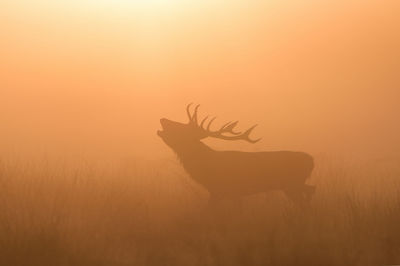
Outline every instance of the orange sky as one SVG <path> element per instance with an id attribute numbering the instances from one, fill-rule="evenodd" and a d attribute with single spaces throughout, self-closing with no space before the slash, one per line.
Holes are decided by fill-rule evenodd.
<path id="1" fill-rule="evenodd" d="M 8 0 L 0 2 L 0 141 L 1 153 L 28 154 L 52 153 L 81 155 L 98 154 L 116 157 L 130 155 L 152 157 L 170 155 L 168 148 L 157 138 L 155 132 L 159 127 L 159 118 L 164 117 L 186 121 L 185 107 L 188 102 L 203 103 L 202 112 L 218 115 L 220 124 L 226 120 L 241 119 L 243 128 L 257 122 L 259 126 L 254 135 L 264 139 L 258 144 L 209 142 L 213 147 L 253 150 L 277 150 L 282 149 L 305 150 L 314 153 L 349 153 L 370 155 L 397 152 L 400 147 L 399 135 L 400 65 L 400 1 L 277 1 L 209 1 L 157 0 L 147 1 L 93 1 Z"/>

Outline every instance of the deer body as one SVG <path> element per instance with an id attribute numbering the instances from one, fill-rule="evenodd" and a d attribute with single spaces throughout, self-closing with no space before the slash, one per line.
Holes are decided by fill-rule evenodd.
<path id="1" fill-rule="evenodd" d="M 201 139 L 212 134 L 216 135 L 228 132 L 235 136 L 223 136 L 224 140 L 230 138 L 247 140 L 254 143 L 248 136 L 254 127 L 244 133 L 235 133 L 233 129 L 237 122 L 226 125 L 217 132 L 213 132 L 207 131 L 200 127 L 203 131 L 198 131 L 197 122 L 188 125 L 161 118 L 161 123 L 164 130 L 157 133 L 176 153 L 187 173 L 197 182 L 205 187 L 210 193 L 211 199 L 215 200 L 223 198 L 237 198 L 253 194 L 266 192 L 272 190 L 282 190 L 294 201 L 301 204 L 311 198 L 314 188 L 305 184 L 306 179 L 310 176 L 314 166 L 313 159 L 310 155 L 302 152 L 282 151 L 262 152 L 216 151 L 204 144 Z M 189 121 L 197 120 L 197 108 L 194 115 Z"/>

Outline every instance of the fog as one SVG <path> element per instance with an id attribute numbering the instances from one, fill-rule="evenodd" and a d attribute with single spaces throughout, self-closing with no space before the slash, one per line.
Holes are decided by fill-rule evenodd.
<path id="1" fill-rule="evenodd" d="M 232 266 L 253 265 L 400 265 L 400 140 L 399 107 L 400 91 L 400 1 L 236 0 L 69 0 L 1 0 L 0 8 L 0 265 L 85 265 L 178 265 Z M 236 128 L 234 122 L 210 138 L 196 126 L 206 115 L 217 116 L 211 129 L 215 131 L 229 121 L 240 121 Z M 185 107 L 192 102 L 190 125 L 173 122 L 189 122 Z M 248 137 L 245 130 L 255 124 L 259 124 Z M 195 107 L 201 103 L 197 119 Z"/>
<path id="2" fill-rule="evenodd" d="M 200 115 L 216 115 L 218 126 L 229 120 L 240 120 L 242 129 L 259 123 L 252 136 L 264 139 L 255 145 L 249 143 L 206 140 L 215 149 L 262 150 L 303 150 L 315 155 L 326 154 L 375 159 L 398 157 L 400 127 L 398 122 L 400 77 L 398 73 L 400 66 L 400 5 L 399 1 L 230 1 L 193 1 L 187 4 L 180 1 L 146 4 L 138 2 L 115 1 L 94 3 L 90 1 L 5 1 L 0 4 L 0 74 L 0 154 L 17 156 L 45 156 L 118 159 L 129 157 L 157 158 L 173 156 L 171 152 L 156 135 L 160 118 L 165 117 L 178 121 L 187 121 L 185 110 L 187 104 L 193 102 L 201 104 Z"/>

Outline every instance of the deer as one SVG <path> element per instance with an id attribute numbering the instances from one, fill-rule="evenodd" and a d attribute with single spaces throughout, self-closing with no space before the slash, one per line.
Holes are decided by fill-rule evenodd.
<path id="1" fill-rule="evenodd" d="M 209 204 L 213 205 L 223 199 L 240 199 L 246 196 L 273 191 L 283 191 L 290 200 L 296 204 L 303 206 L 309 203 L 315 191 L 315 187 L 305 183 L 312 173 L 314 166 L 313 157 L 307 153 L 294 151 L 270 151 L 254 152 L 232 151 L 217 151 L 204 144 L 202 140 L 209 137 L 229 141 L 243 140 L 253 144 L 258 142 L 262 139 L 253 139 L 249 136 L 257 125 L 251 127 L 243 132 L 235 131 L 239 121 L 232 121 L 225 124 L 217 130 L 212 130 L 211 126 L 217 117 L 210 119 L 208 115 L 199 123 L 198 116 L 199 104 L 194 109 L 194 113 L 190 112 L 192 104 L 188 104 L 186 111 L 189 119 L 188 123 L 181 123 L 164 118 L 160 119 L 162 130 L 157 131 L 158 136 L 174 151 L 187 174 L 197 183 L 204 187 L 210 193 Z M 208 119 L 207 127 L 205 125 Z"/>

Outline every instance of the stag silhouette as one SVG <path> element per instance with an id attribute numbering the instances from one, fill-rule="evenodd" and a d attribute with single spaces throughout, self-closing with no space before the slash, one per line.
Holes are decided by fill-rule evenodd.
<path id="1" fill-rule="evenodd" d="M 205 138 L 210 137 L 226 140 L 244 140 L 254 144 L 261 139 L 254 140 L 249 137 L 256 125 L 243 132 L 235 132 L 238 121 L 227 123 L 215 132 L 210 129 L 215 117 L 210 120 L 205 129 L 205 124 L 209 117 L 205 117 L 199 125 L 198 120 L 198 110 L 200 105 L 196 106 L 192 115 L 190 111 L 191 103 L 186 109 L 190 121 L 186 124 L 169 120 L 164 118 L 160 120 L 163 129 L 157 132 L 162 139 L 177 155 L 187 173 L 197 182 L 206 188 L 210 194 L 210 203 L 226 198 L 237 199 L 244 196 L 275 190 L 281 190 L 296 204 L 304 205 L 310 200 L 316 187 L 305 184 L 306 179 L 310 176 L 314 167 L 313 158 L 307 153 L 288 151 L 254 152 L 228 151 L 215 151 L 200 141 Z"/>

